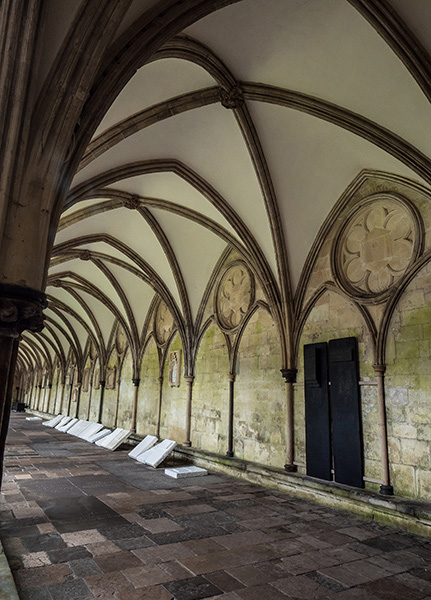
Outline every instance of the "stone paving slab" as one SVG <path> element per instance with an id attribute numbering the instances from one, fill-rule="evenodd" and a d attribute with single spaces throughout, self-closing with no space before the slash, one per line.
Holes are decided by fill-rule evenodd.
<path id="1" fill-rule="evenodd" d="M 172 479 L 129 458 L 126 450 L 119 450 L 115 455 L 40 425 L 13 414 L 6 450 L 4 482 L 0 499 L 0 536 L 21 600 L 200 600 L 281 600 L 285 599 L 362 600 L 431 600 L 431 540 L 386 527 L 221 474 L 211 473 L 205 477 L 185 480 Z M 181 465 L 171 461 L 173 468 Z"/>

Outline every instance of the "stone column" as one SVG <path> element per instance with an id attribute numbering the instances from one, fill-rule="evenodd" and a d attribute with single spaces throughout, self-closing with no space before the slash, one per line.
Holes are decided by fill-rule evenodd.
<path id="1" fill-rule="evenodd" d="M 42 410 L 43 406 L 41 406 L 42 386 L 42 385 L 41 384 L 37 385 L 37 393 L 36 406 L 36 410 L 41 411 L 41 408 Z"/>
<path id="2" fill-rule="evenodd" d="M 296 376 L 297 372 L 296 369 L 281 369 L 282 375 L 286 383 L 286 463 L 284 467 L 287 472 L 296 472 L 298 468 L 294 464 L 294 389 L 293 385 L 296 381 Z"/>
<path id="3" fill-rule="evenodd" d="M 0 469 L 2 473 L 4 450 L 9 422 L 19 341 L 21 333 L 25 330 L 36 332 L 41 331 L 43 327 L 43 310 L 46 306 L 46 298 L 45 294 L 32 289 L 10 284 L 0 284 L 0 419 Z"/>
<path id="4" fill-rule="evenodd" d="M 106 382 L 105 380 L 101 380 L 99 381 L 100 389 L 100 397 L 99 406 L 98 423 L 102 423 L 103 405 L 105 386 Z"/>
<path id="5" fill-rule="evenodd" d="M 393 488 L 390 484 L 390 482 L 388 448 L 387 429 L 385 395 L 384 377 L 386 369 L 386 365 L 379 365 L 375 364 L 373 367 L 377 378 L 378 394 L 379 416 L 380 431 L 381 451 L 382 473 L 382 479 L 383 483 L 380 487 L 380 493 L 383 495 L 393 495 Z"/>
<path id="6" fill-rule="evenodd" d="M 0 398 L 2 409 L 0 433 L 0 488 L 2 483 L 3 471 L 3 467 L 5 448 L 10 418 L 12 401 L 14 376 L 19 344 L 18 339 L 8 338 L 0 338 Z"/>
<path id="7" fill-rule="evenodd" d="M 235 374 L 229 372 L 228 376 L 229 382 L 229 391 L 228 424 L 228 449 L 226 453 L 227 457 L 234 457 L 233 442 L 234 413 L 234 392 Z"/>
<path id="8" fill-rule="evenodd" d="M 46 403 L 45 412 L 48 412 L 49 414 L 50 407 L 50 403 L 52 391 L 52 383 L 48 383 L 47 385 L 48 389 L 48 392 L 46 396 Z"/>
<path id="9" fill-rule="evenodd" d="M 191 446 L 190 436 L 191 434 L 191 419 L 192 397 L 192 388 L 194 380 L 194 376 L 190 375 L 186 375 L 184 378 L 187 384 L 187 396 L 186 413 L 185 436 L 185 440 L 183 443 L 184 446 L 189 447 Z"/>
<path id="10" fill-rule="evenodd" d="M 158 408 L 157 416 L 156 433 L 156 437 L 160 437 L 161 415 L 162 404 L 163 392 L 163 386 L 164 378 L 165 377 L 161 376 L 158 378 L 159 386 Z"/>
<path id="11" fill-rule="evenodd" d="M 132 433 L 136 433 L 137 416 L 138 398 L 138 392 L 139 388 L 140 380 L 139 378 L 133 378 L 132 382 L 134 386 L 134 390 L 132 410 L 132 416 L 131 431 Z"/>
<path id="12" fill-rule="evenodd" d="M 80 398 L 81 392 L 81 382 L 77 382 L 75 386 L 76 394 L 77 395 L 76 402 L 75 417 L 79 419 Z"/>

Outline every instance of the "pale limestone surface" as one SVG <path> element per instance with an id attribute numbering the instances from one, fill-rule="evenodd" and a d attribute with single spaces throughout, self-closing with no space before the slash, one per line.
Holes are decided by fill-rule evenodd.
<path id="1" fill-rule="evenodd" d="M 103 425 L 99 423 L 90 423 L 88 427 L 77 436 L 78 437 L 87 441 L 89 441 L 89 438 L 100 431 L 103 427 Z"/>
<path id="2" fill-rule="evenodd" d="M 175 441 L 166 439 L 161 442 L 152 448 L 141 454 L 137 457 L 137 461 L 146 464 L 155 468 L 170 454 L 177 444 Z"/>
<path id="3" fill-rule="evenodd" d="M 102 447 L 112 450 L 112 451 L 119 447 L 129 436 L 131 434 L 130 430 L 126 430 L 121 428 L 117 428 L 110 436 L 107 436 L 95 443 Z"/>
<path id="4" fill-rule="evenodd" d="M 157 436 L 147 435 L 132 451 L 128 453 L 129 457 L 136 459 L 139 455 L 148 450 L 157 442 Z"/>
<path id="5" fill-rule="evenodd" d="M 60 431 L 65 432 L 66 432 L 78 422 L 78 419 L 76 418 L 72 418 L 70 421 L 63 426 L 57 429 Z"/>
<path id="6" fill-rule="evenodd" d="M 111 432 L 111 433 L 102 440 L 95 442 L 97 446 L 103 446 L 115 437 L 115 436 L 123 429 L 119 427 L 112 431 Z"/>
<path id="7" fill-rule="evenodd" d="M 61 420 L 55 427 L 56 429 L 60 429 L 60 427 L 62 427 L 71 421 L 72 417 L 68 416 L 64 416 Z"/>
<path id="8" fill-rule="evenodd" d="M 207 475 L 208 471 L 203 468 L 195 466 L 184 466 L 186 467 L 170 468 L 165 469 L 165 475 L 178 479 L 194 477 Z"/>
<path id="9" fill-rule="evenodd" d="M 54 418 L 42 423 L 44 426 L 53 428 L 54 427 L 58 424 L 59 424 L 63 417 L 64 416 L 60 414 L 55 417 Z"/>
<path id="10" fill-rule="evenodd" d="M 79 437 L 79 435 L 87 429 L 90 424 L 88 421 L 84 420 L 80 420 L 71 427 L 67 432 L 69 434 L 74 436 Z"/>
<path id="11" fill-rule="evenodd" d="M 90 436 L 88 440 L 91 443 L 95 443 L 103 438 L 104 438 L 110 434 L 111 434 L 111 430 L 106 428 Z"/>

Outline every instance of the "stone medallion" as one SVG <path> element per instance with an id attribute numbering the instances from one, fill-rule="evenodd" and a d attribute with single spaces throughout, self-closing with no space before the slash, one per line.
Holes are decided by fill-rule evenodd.
<path id="1" fill-rule="evenodd" d="M 154 328 L 156 340 L 159 345 L 164 345 L 168 340 L 173 331 L 174 327 L 174 319 L 165 302 L 162 300 L 159 304 L 156 312 Z"/>
<path id="2" fill-rule="evenodd" d="M 128 341 L 127 336 L 124 330 L 120 325 L 117 330 L 116 337 L 116 347 L 118 354 L 123 354 L 126 350 L 128 345 Z"/>
<path id="3" fill-rule="evenodd" d="M 404 274 L 418 256 L 421 244 L 421 228 L 419 222 L 419 217 L 412 206 L 392 195 L 380 194 L 369 199 L 354 210 L 347 219 L 333 247 L 333 267 L 336 280 L 347 293 L 361 299 L 383 300 L 392 287 Z"/>
<path id="4" fill-rule="evenodd" d="M 224 330 L 231 331 L 237 329 L 243 320 L 250 307 L 254 301 L 254 282 L 252 276 L 244 263 L 236 263 L 228 268 L 222 277 L 217 288 L 215 299 L 215 310 L 220 325 Z"/>

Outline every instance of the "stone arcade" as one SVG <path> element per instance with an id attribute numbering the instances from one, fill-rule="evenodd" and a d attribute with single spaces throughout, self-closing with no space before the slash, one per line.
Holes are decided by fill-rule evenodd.
<path id="1" fill-rule="evenodd" d="M 5 0 L 0 4 L 1 80 L 0 92 L 1 174 L 0 388 L 2 420 L 0 449 L 3 456 L 11 402 L 24 402 L 37 416 L 60 414 L 131 430 L 136 442 L 148 434 L 177 441 L 177 454 L 201 466 L 227 472 L 396 523 L 419 533 L 429 532 L 429 512 L 414 513 L 411 501 L 431 501 L 431 4 L 423 0 Z M 345 487 L 340 463 L 344 456 L 355 456 L 356 487 Z M 350 338 L 352 349 L 331 359 L 331 341 Z M 313 457 L 326 450 L 323 480 L 313 477 Z M 325 407 L 319 419 L 313 405 L 317 389 L 324 391 Z M 347 362 L 353 367 L 348 396 L 356 398 L 345 413 Z M 329 375 L 320 354 L 328 341 Z M 304 365 L 304 345 L 311 352 Z M 357 439 L 355 455 L 349 444 Z"/>

